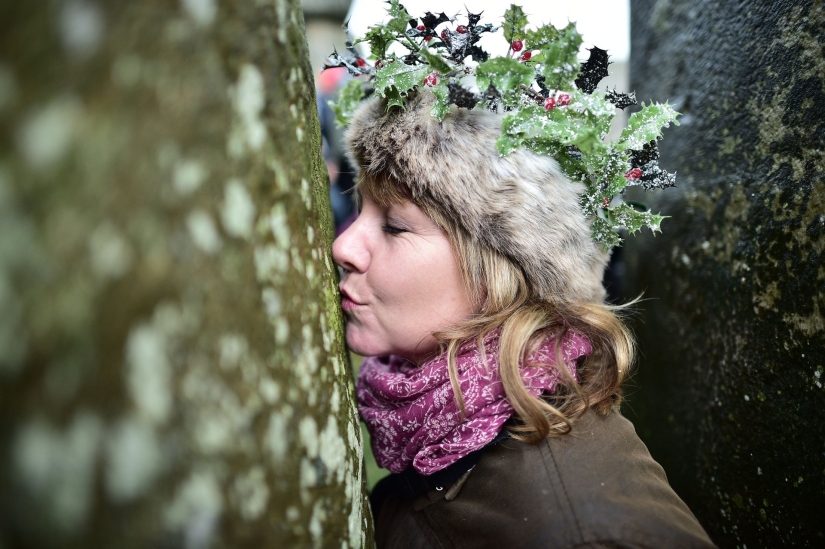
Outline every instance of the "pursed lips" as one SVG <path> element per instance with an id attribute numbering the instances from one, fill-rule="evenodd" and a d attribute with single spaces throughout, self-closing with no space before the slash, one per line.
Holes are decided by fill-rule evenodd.
<path id="1" fill-rule="evenodd" d="M 342 300 L 342 308 L 346 311 L 351 310 L 363 305 L 363 304 L 352 298 L 350 294 L 342 287 L 339 286 L 339 291 L 341 292 Z"/>

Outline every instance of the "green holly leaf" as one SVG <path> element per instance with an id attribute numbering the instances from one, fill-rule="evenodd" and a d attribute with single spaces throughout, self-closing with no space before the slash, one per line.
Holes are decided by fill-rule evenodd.
<path id="1" fill-rule="evenodd" d="M 476 68 L 476 76 L 479 90 L 485 90 L 491 84 L 503 94 L 513 91 L 518 91 L 521 84 L 529 85 L 533 82 L 534 76 L 534 70 L 530 67 L 514 59 L 510 59 L 505 57 L 499 57 L 491 59 L 480 64 Z"/>
<path id="2" fill-rule="evenodd" d="M 408 23 L 412 18 L 404 7 L 398 0 L 388 0 L 388 4 L 387 11 L 391 18 L 391 20 L 385 25 L 388 29 L 396 33 L 404 33 L 407 27 Z"/>
<path id="3" fill-rule="evenodd" d="M 394 86 L 385 89 L 383 97 L 387 100 L 387 110 L 389 111 L 392 107 L 397 106 L 403 109 L 405 108 L 402 95 L 398 88 Z"/>
<path id="4" fill-rule="evenodd" d="M 663 128 L 667 127 L 671 124 L 680 125 L 676 119 L 679 114 L 668 104 L 652 104 L 646 105 L 642 104 L 642 109 L 630 116 L 627 125 L 623 131 L 617 144 L 617 148 L 621 150 L 641 150 L 648 143 L 661 137 Z"/>
<path id="5" fill-rule="evenodd" d="M 431 52 L 424 46 L 419 52 L 427 61 L 432 68 L 442 74 L 446 74 L 452 71 L 452 67 L 444 57 L 437 53 Z"/>
<path id="6" fill-rule="evenodd" d="M 609 210 L 609 218 L 614 227 L 623 227 L 627 229 L 629 233 L 633 234 L 639 231 L 642 227 L 646 226 L 650 228 L 653 233 L 661 231 L 660 225 L 665 216 L 654 214 L 649 211 L 641 211 L 628 204 L 622 204 L 617 207 Z"/>
<path id="7" fill-rule="evenodd" d="M 391 43 L 396 40 L 395 34 L 388 27 L 381 25 L 376 25 L 369 28 L 364 37 L 356 40 L 353 45 L 365 42 L 369 43 L 372 54 L 376 59 L 384 59 L 387 54 L 387 50 Z"/>
<path id="8" fill-rule="evenodd" d="M 341 126 L 348 125 L 354 112 L 360 104 L 364 94 L 361 81 L 352 79 L 344 87 L 339 90 L 338 95 L 337 102 L 331 101 L 328 102 L 336 117 L 336 123 Z"/>
<path id="9" fill-rule="evenodd" d="M 423 84 L 424 78 L 431 72 L 431 68 L 427 65 L 407 65 L 399 60 L 396 60 L 377 71 L 374 83 L 374 87 L 379 96 L 389 99 L 392 103 L 387 106 L 398 105 L 403 106 L 403 101 L 400 99 L 417 86 Z"/>
<path id="10" fill-rule="evenodd" d="M 562 32 L 550 23 L 534 30 L 526 30 L 525 41 L 527 49 L 534 50 L 542 49 L 559 40 Z"/>
<path id="11" fill-rule="evenodd" d="M 436 99 L 436 102 L 430 112 L 431 116 L 432 116 L 440 121 L 450 112 L 449 99 L 448 79 L 444 78 L 439 78 L 438 83 L 432 88 L 432 92 Z"/>
<path id="12" fill-rule="evenodd" d="M 575 23 L 571 23 L 561 31 L 558 39 L 544 47 L 533 59 L 542 65 L 542 73 L 546 78 L 547 86 L 558 89 L 574 89 L 573 82 L 580 71 L 580 64 L 577 55 L 583 39 L 576 29 Z"/>
<path id="13" fill-rule="evenodd" d="M 615 108 L 613 104 L 605 100 L 603 95 L 591 94 L 584 93 L 580 90 L 575 90 L 571 95 L 571 101 L 569 105 L 565 107 L 569 116 L 581 120 L 583 123 L 591 125 L 596 133 L 603 137 L 609 133 L 611 122 L 615 114 Z M 560 109 L 563 107 L 556 107 Z"/>
<path id="14" fill-rule="evenodd" d="M 573 145 L 584 151 L 589 151 L 596 147 L 603 145 L 599 137 L 591 126 L 568 116 L 560 109 L 553 109 L 549 111 L 538 105 L 528 105 L 506 117 L 503 121 L 503 134 L 509 135 L 512 143 L 519 145 L 529 140 L 540 142 L 544 142 L 549 146 L 557 147 Z M 499 151 L 509 148 L 499 144 Z"/>
<path id="15" fill-rule="evenodd" d="M 504 21 L 502 25 L 505 39 L 510 43 L 525 36 L 525 29 L 528 23 L 527 17 L 521 6 L 511 4 L 510 8 L 505 11 L 504 17 Z"/>
<path id="16" fill-rule="evenodd" d="M 613 224 L 607 219 L 601 217 L 597 217 L 593 219 L 591 226 L 591 233 L 594 241 L 601 243 L 606 250 L 616 246 L 621 246 L 622 240 L 616 231 Z"/>
<path id="17" fill-rule="evenodd" d="M 557 161 L 564 172 L 570 180 L 589 184 L 589 179 L 588 170 L 582 159 L 575 157 L 568 151 L 566 147 L 561 147 L 556 154 L 552 154 Z"/>

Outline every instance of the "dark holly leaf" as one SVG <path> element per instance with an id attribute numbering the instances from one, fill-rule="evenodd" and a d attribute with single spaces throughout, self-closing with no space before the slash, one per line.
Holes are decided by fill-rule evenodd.
<path id="1" fill-rule="evenodd" d="M 652 161 L 659 161 L 659 153 L 657 143 L 656 141 L 651 141 L 643 146 L 642 150 L 630 150 L 629 161 L 632 168 L 635 167 L 641 168 L 645 165 Z"/>
<path id="2" fill-rule="evenodd" d="M 626 93 L 628 94 L 616 92 L 615 88 L 612 90 L 608 89 L 605 95 L 605 99 L 613 104 L 618 108 L 622 110 L 630 106 L 637 105 L 638 103 L 634 92 Z"/>
<path id="3" fill-rule="evenodd" d="M 419 58 L 416 54 L 412 53 L 413 54 L 408 54 L 401 57 L 402 62 L 407 65 L 421 64 L 421 60 Z"/>
<path id="4" fill-rule="evenodd" d="M 479 63 L 487 61 L 489 58 L 489 54 L 484 50 L 478 46 L 473 46 L 467 50 L 467 54 L 471 56 L 474 61 Z"/>
<path id="5" fill-rule="evenodd" d="M 370 65 L 365 61 L 351 52 L 340 54 L 334 49 L 333 53 L 326 59 L 322 70 L 342 67 L 346 68 L 348 72 L 354 76 L 359 76 L 369 74 L 371 70 Z"/>
<path id="6" fill-rule="evenodd" d="M 590 54 L 588 61 L 582 64 L 579 77 L 574 81 L 577 87 L 586 93 L 590 94 L 595 90 L 601 80 L 608 75 L 608 66 L 609 64 L 607 51 L 595 47 L 589 50 Z"/>
<path id="7" fill-rule="evenodd" d="M 546 98 L 549 96 L 550 92 L 549 88 L 546 85 L 546 78 L 543 74 L 536 75 L 536 82 L 540 89 L 540 94 L 541 92 L 542 97 Z"/>
<path id="8" fill-rule="evenodd" d="M 443 11 L 438 16 L 434 15 L 430 12 L 426 12 L 424 17 L 421 20 L 426 29 L 432 30 L 441 23 L 450 21 L 450 20 Z"/>
<path id="9" fill-rule="evenodd" d="M 486 24 L 482 25 L 474 26 L 473 30 L 474 34 L 478 35 L 484 32 L 495 32 L 499 29 L 492 24 Z"/>
<path id="10" fill-rule="evenodd" d="M 469 25 L 467 26 L 474 27 L 479 22 L 483 13 L 483 11 L 477 14 L 473 14 L 468 11 L 467 16 L 468 14 L 468 19 Z"/>
<path id="11" fill-rule="evenodd" d="M 656 140 L 645 144 L 641 151 L 630 150 L 630 163 L 632 167 L 641 169 L 642 173 L 642 178 L 628 181 L 628 185 L 636 185 L 640 186 L 647 191 L 654 189 L 662 189 L 675 187 L 675 175 L 662 170 L 659 165 L 659 153 Z"/>
<path id="12" fill-rule="evenodd" d="M 474 108 L 482 98 L 478 95 L 458 84 L 453 82 L 451 82 L 447 85 L 449 93 L 449 103 L 454 104 L 459 107 L 470 109 Z"/>
<path id="13" fill-rule="evenodd" d="M 417 19 L 410 19 L 408 22 L 409 26 L 412 28 L 416 28 L 418 24 L 418 23 Z"/>

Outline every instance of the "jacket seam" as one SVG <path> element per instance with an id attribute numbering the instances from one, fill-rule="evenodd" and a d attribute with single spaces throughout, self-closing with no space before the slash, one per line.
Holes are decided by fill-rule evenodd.
<path id="1" fill-rule="evenodd" d="M 585 542 L 583 533 L 580 522 L 574 507 L 567 491 L 565 483 L 560 472 L 551 446 L 549 440 L 545 440 L 549 455 L 556 473 L 566 503 L 574 520 L 576 528 L 578 532 L 581 543 Z M 548 460 L 542 460 L 549 477 L 551 473 L 548 468 Z"/>

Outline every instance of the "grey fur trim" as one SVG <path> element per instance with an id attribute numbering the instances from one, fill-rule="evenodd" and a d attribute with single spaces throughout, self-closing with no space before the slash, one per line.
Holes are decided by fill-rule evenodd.
<path id="1" fill-rule="evenodd" d="M 424 201 L 440 210 L 446 219 L 454 219 L 471 235 L 521 266 L 537 298 L 551 302 L 602 302 L 605 295 L 601 280 L 608 256 L 591 237 L 590 224 L 584 217 L 578 202 L 585 186 L 569 181 L 552 157 L 538 155 L 522 149 L 502 158 L 495 149 L 503 116 L 481 109 L 468 110 L 454 107 L 441 123 L 429 114 L 434 99 L 431 93 L 423 92 L 408 98 L 405 110 L 394 108 L 388 113 L 380 98 L 369 99 L 357 110 L 345 137 L 351 159 L 367 176 L 384 173 L 409 187 L 414 201 Z"/>

